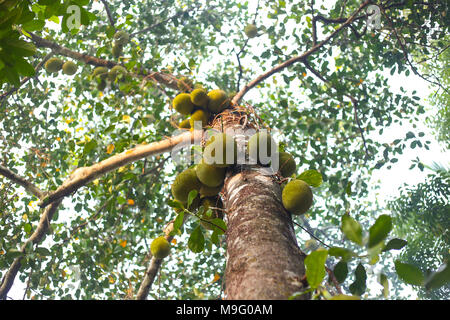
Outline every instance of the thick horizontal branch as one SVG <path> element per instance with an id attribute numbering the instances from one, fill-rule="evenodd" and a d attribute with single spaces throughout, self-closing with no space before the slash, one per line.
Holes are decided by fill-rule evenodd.
<path id="1" fill-rule="evenodd" d="M 44 194 L 44 192 L 42 191 L 32 183 L 27 180 L 26 179 L 19 176 L 7 168 L 1 165 L 0 166 L 0 175 L 1 175 L 7 178 L 17 184 L 25 188 L 26 191 L 34 195 L 39 198 L 41 198 Z"/>
<path id="2" fill-rule="evenodd" d="M 42 241 L 50 226 L 50 222 L 52 219 L 60 204 L 60 201 L 56 201 L 46 208 L 43 213 L 36 229 L 27 241 L 22 245 L 21 250 L 24 254 L 27 248 L 30 243 L 34 244 L 38 244 Z M 13 262 L 1 281 L 0 288 L 0 300 L 6 299 L 7 295 L 13 284 L 16 276 L 21 266 L 21 262 L 22 257 L 17 257 Z"/>
<path id="3" fill-rule="evenodd" d="M 179 144 L 192 143 L 196 131 L 188 131 L 177 136 L 146 145 L 140 145 L 134 148 L 106 159 L 89 167 L 83 167 L 76 169 L 64 183 L 56 190 L 45 197 L 39 204 L 40 207 L 45 207 L 51 203 L 68 195 L 76 191 L 83 186 L 99 177 L 111 171 L 127 164 L 149 156 L 162 154 L 162 153 L 170 151 Z"/>
<path id="4" fill-rule="evenodd" d="M 271 76 L 276 73 L 281 71 L 286 68 L 298 62 L 303 61 L 312 54 L 316 52 L 326 44 L 333 38 L 343 29 L 350 25 L 356 18 L 357 16 L 370 2 L 369 0 L 365 0 L 360 6 L 346 21 L 321 42 L 313 46 L 313 47 L 302 54 L 289 59 L 282 63 L 276 66 L 272 69 L 262 74 L 253 80 L 249 83 L 240 91 L 236 94 L 232 101 L 233 104 L 238 104 L 244 95 L 258 84 Z"/>
<path id="5" fill-rule="evenodd" d="M 29 32 L 32 40 L 37 47 L 46 48 L 50 48 L 57 54 L 71 58 L 93 66 L 103 66 L 109 68 L 111 68 L 119 64 L 118 62 L 104 59 L 96 57 L 86 54 L 77 52 L 51 41 L 38 36 L 33 33 Z M 138 75 L 154 81 L 165 86 L 173 89 L 178 90 L 177 84 L 178 82 L 176 78 L 171 75 L 158 72 L 149 71 L 151 72 L 140 72 Z"/>

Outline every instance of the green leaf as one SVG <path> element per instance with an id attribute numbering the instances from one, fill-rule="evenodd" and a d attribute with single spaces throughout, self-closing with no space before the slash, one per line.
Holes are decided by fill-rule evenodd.
<path id="1" fill-rule="evenodd" d="M 311 169 L 304 172 L 297 177 L 297 179 L 302 180 L 309 184 L 310 186 L 315 187 L 319 187 L 322 183 L 323 179 L 321 173 L 315 170 Z"/>
<path id="2" fill-rule="evenodd" d="M 399 250 L 406 246 L 407 242 L 407 241 L 402 239 L 394 238 L 395 239 L 391 239 L 382 250 L 383 252 L 391 250 Z"/>
<path id="3" fill-rule="evenodd" d="M 338 247 L 333 247 L 328 250 L 328 254 L 331 256 L 340 257 L 345 261 L 349 261 L 352 257 L 358 256 L 353 252 L 347 249 Z"/>
<path id="4" fill-rule="evenodd" d="M 205 242 L 204 236 L 202 230 L 200 226 L 197 226 L 192 233 L 189 238 L 188 242 L 188 246 L 191 251 L 195 253 L 199 253 L 203 251 Z"/>
<path id="5" fill-rule="evenodd" d="M 97 145 L 98 145 L 96 140 L 94 139 L 90 140 L 87 144 L 86 142 L 83 153 L 86 155 L 90 153 L 91 151 L 97 147 Z"/>
<path id="6" fill-rule="evenodd" d="M 51 252 L 46 248 L 42 247 L 37 247 L 35 251 L 37 251 L 35 252 L 42 256 L 51 256 Z"/>
<path id="7" fill-rule="evenodd" d="M 173 230 L 174 232 L 180 229 L 183 223 L 184 217 L 184 210 L 180 212 L 175 219 L 173 225 Z"/>
<path id="8" fill-rule="evenodd" d="M 320 249 L 311 253 L 305 258 L 306 276 L 308 283 L 311 288 L 316 288 L 320 285 L 324 278 L 326 273 L 325 268 L 325 263 L 328 255 L 328 251 L 324 249 Z"/>
<path id="9" fill-rule="evenodd" d="M 424 281 L 424 276 L 422 272 L 416 267 L 410 264 L 404 263 L 396 259 L 395 264 L 395 269 L 400 279 L 401 279 L 406 283 L 413 285 L 417 285 L 419 286 L 423 285 Z"/>
<path id="10" fill-rule="evenodd" d="M 28 223 L 26 223 L 23 228 L 25 229 L 23 230 L 27 233 L 30 233 L 32 229 L 32 226 Z"/>
<path id="11" fill-rule="evenodd" d="M 215 218 L 209 221 L 212 223 L 212 224 L 214 231 L 217 231 L 219 235 L 222 234 L 224 234 L 225 231 L 226 233 L 227 227 L 225 223 L 222 219 L 218 218 Z"/>
<path id="12" fill-rule="evenodd" d="M 364 267 L 361 263 L 359 263 L 355 271 L 355 280 L 349 287 L 350 292 L 354 295 L 362 296 L 361 295 L 365 293 L 366 288 L 366 284 L 367 276 L 366 271 Z"/>
<path id="13" fill-rule="evenodd" d="M 168 201 L 168 205 L 173 208 L 178 209 L 182 209 L 183 211 L 184 207 L 183 204 L 180 202 L 176 200 L 169 199 Z"/>
<path id="14" fill-rule="evenodd" d="M 342 231 L 348 239 L 361 246 L 363 245 L 362 228 L 360 224 L 354 219 L 345 213 L 342 217 L 341 229 Z"/>
<path id="15" fill-rule="evenodd" d="M 11 249 L 7 252 L 6 256 L 11 259 L 15 259 L 15 258 L 23 256 L 24 254 L 21 250 L 15 249 Z"/>
<path id="16" fill-rule="evenodd" d="M 343 283 L 345 280 L 348 274 L 348 267 L 346 262 L 341 260 L 335 266 L 333 272 L 336 279 L 339 283 Z"/>
<path id="17" fill-rule="evenodd" d="M 368 248 L 373 247 L 378 244 L 386 238 L 391 230 L 392 230 L 392 220 L 390 216 L 386 215 L 381 215 L 375 222 L 369 230 L 369 235 Z"/>
<path id="18" fill-rule="evenodd" d="M 443 265 L 437 271 L 431 274 L 427 279 L 425 283 L 425 286 L 427 290 L 437 289 L 441 287 L 450 282 L 450 266 L 448 263 Z"/>
<path id="19" fill-rule="evenodd" d="M 198 195 L 198 191 L 194 189 L 189 192 L 188 197 L 187 208 L 189 208 L 193 201 L 197 196 Z"/>
<path id="20" fill-rule="evenodd" d="M 389 293 L 389 283 L 386 275 L 382 273 L 379 276 L 379 282 L 383 287 L 382 293 L 383 293 L 384 298 L 387 298 Z"/>

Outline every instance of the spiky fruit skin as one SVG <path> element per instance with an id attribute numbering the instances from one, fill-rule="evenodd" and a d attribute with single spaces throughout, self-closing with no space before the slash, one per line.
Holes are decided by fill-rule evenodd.
<path id="1" fill-rule="evenodd" d="M 112 53 L 115 58 L 119 58 L 122 54 L 123 50 L 123 46 L 119 44 L 117 44 L 117 43 L 113 45 L 112 49 Z"/>
<path id="2" fill-rule="evenodd" d="M 129 35 L 126 31 L 120 30 L 116 32 L 114 36 L 115 43 L 121 46 L 123 46 L 127 44 L 129 40 Z"/>
<path id="3" fill-rule="evenodd" d="M 208 96 L 206 90 L 202 89 L 203 88 L 200 88 L 193 90 L 190 95 L 191 96 L 191 100 L 194 105 L 202 107 L 204 109 L 206 109 L 208 102 Z"/>
<path id="4" fill-rule="evenodd" d="M 234 138 L 224 133 L 220 133 L 213 136 L 207 141 L 203 155 L 203 161 L 204 163 L 218 167 L 227 167 L 232 165 L 236 163 L 237 157 L 237 144 Z M 216 151 L 219 152 L 222 150 L 222 159 L 218 153 L 217 156 L 220 159 L 216 159 Z"/>
<path id="5" fill-rule="evenodd" d="M 193 81 L 190 79 L 186 77 L 182 77 L 178 80 L 177 85 L 178 89 L 183 92 L 185 92 L 190 91 L 193 85 Z"/>
<path id="6" fill-rule="evenodd" d="M 63 73 L 67 75 L 73 75 L 75 74 L 77 70 L 77 66 L 74 62 L 70 61 L 66 61 L 62 66 Z"/>
<path id="7" fill-rule="evenodd" d="M 109 69 L 107 67 L 99 66 L 101 67 L 97 67 L 93 70 L 92 77 L 93 79 L 97 77 L 99 77 L 101 79 L 107 79 L 105 78 L 109 75 L 108 74 Z"/>
<path id="8" fill-rule="evenodd" d="M 194 128 L 194 125 L 196 121 L 201 121 L 202 123 L 202 127 L 204 127 L 207 125 L 209 117 L 209 113 L 207 111 L 200 109 L 198 110 L 197 110 L 193 113 L 192 114 L 190 118 L 190 124 L 191 128 Z"/>
<path id="9" fill-rule="evenodd" d="M 308 211 L 312 204 L 313 200 L 313 195 L 310 186 L 305 182 L 301 180 L 293 180 L 287 183 L 282 192 L 282 203 L 286 210 L 295 215 L 301 215 Z"/>
<path id="10" fill-rule="evenodd" d="M 218 89 L 216 89 L 211 91 L 207 94 L 209 101 L 207 107 L 212 113 L 219 113 L 228 107 L 230 101 L 225 91 Z"/>
<path id="11" fill-rule="evenodd" d="M 218 193 L 222 190 L 223 186 L 224 185 L 220 185 L 216 187 L 209 187 L 205 185 L 202 184 L 202 185 L 199 192 L 202 197 L 212 197 L 218 195 Z"/>
<path id="12" fill-rule="evenodd" d="M 248 152 L 251 159 L 255 160 L 259 163 L 263 165 L 269 164 L 270 160 L 269 158 L 272 156 L 272 147 L 274 148 L 276 147 L 276 143 L 269 133 L 266 131 L 261 131 L 251 136 L 248 142 Z"/>
<path id="13" fill-rule="evenodd" d="M 176 96 L 173 101 L 173 108 L 178 112 L 184 115 L 188 115 L 192 112 L 194 108 L 194 104 L 191 101 L 190 94 L 186 93 L 181 93 Z"/>
<path id="14" fill-rule="evenodd" d="M 279 155 L 279 171 L 280 175 L 284 177 L 288 177 L 290 176 L 295 172 L 296 168 L 296 164 L 295 160 L 292 156 L 292 155 L 286 152 L 280 152 Z"/>
<path id="15" fill-rule="evenodd" d="M 60 71 L 64 63 L 61 59 L 55 57 L 53 58 L 48 59 L 45 64 L 45 69 L 50 73 L 56 73 Z"/>
<path id="16" fill-rule="evenodd" d="M 108 79 L 112 82 L 114 82 L 119 74 L 125 75 L 127 72 L 127 70 L 123 67 L 119 65 L 115 65 L 109 72 L 108 75 Z"/>
<path id="17" fill-rule="evenodd" d="M 177 176 L 174 181 L 171 188 L 172 194 L 174 198 L 182 203 L 187 203 L 188 197 L 190 191 L 195 190 L 199 191 L 201 187 L 201 183 L 198 179 L 195 169 L 186 169 Z"/>
<path id="18" fill-rule="evenodd" d="M 178 126 L 179 126 L 179 128 L 189 129 L 191 128 L 190 123 L 190 119 L 184 119 L 184 120 L 180 122 Z"/>
<path id="19" fill-rule="evenodd" d="M 258 29 L 257 28 L 254 24 L 249 24 L 244 28 L 244 32 L 248 38 L 253 38 L 257 36 Z"/>
<path id="20" fill-rule="evenodd" d="M 162 236 L 159 237 L 154 239 L 151 244 L 150 249 L 151 252 L 154 257 L 158 259 L 162 259 L 166 257 L 170 254 L 170 250 L 171 248 L 169 242 Z"/>
<path id="21" fill-rule="evenodd" d="M 197 176 L 201 183 L 209 187 L 217 187 L 223 184 L 223 183 L 225 176 L 225 168 L 216 167 L 202 162 L 196 166 L 196 172 Z"/>
<path id="22" fill-rule="evenodd" d="M 211 216 L 207 216 L 207 211 L 212 207 L 216 207 L 216 202 L 217 202 L 215 198 L 207 197 L 208 198 L 203 198 L 200 203 L 201 204 L 199 205 L 203 207 L 203 211 L 201 214 L 201 218 L 204 219 L 200 221 L 200 223 L 205 229 L 210 230 L 214 230 L 214 226 L 213 224 L 208 222 L 219 217 L 217 211 L 218 210 L 212 209 L 212 213 Z M 205 220 L 207 221 L 202 221 Z"/>

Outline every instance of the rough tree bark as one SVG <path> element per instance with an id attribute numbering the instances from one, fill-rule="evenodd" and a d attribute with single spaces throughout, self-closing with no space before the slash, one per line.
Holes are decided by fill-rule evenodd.
<path id="1" fill-rule="evenodd" d="M 281 200 L 281 191 L 278 183 L 270 176 L 265 175 L 257 171 L 247 170 L 236 174 L 228 179 L 225 185 L 225 204 L 228 222 L 227 235 L 227 264 L 225 276 L 226 284 L 226 299 L 286 299 L 294 293 L 304 290 L 305 284 L 304 277 L 305 273 L 304 260 L 305 256 L 298 246 L 290 214 L 283 207 Z M 307 295 L 300 296 L 306 300 Z"/>

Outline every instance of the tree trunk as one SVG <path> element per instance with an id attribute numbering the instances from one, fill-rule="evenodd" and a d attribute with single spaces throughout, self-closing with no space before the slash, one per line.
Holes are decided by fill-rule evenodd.
<path id="1" fill-rule="evenodd" d="M 227 263 L 225 276 L 226 286 L 226 299 L 286 299 L 295 293 L 304 290 L 305 286 L 304 276 L 305 272 L 304 261 L 305 255 L 298 247 L 290 214 L 285 210 L 281 202 L 281 191 L 278 183 L 274 181 L 272 176 L 268 176 L 253 170 L 238 173 L 228 179 L 225 185 L 225 207 L 227 214 L 228 225 L 227 230 Z M 300 298 L 306 299 L 309 295 L 301 295 Z"/>

